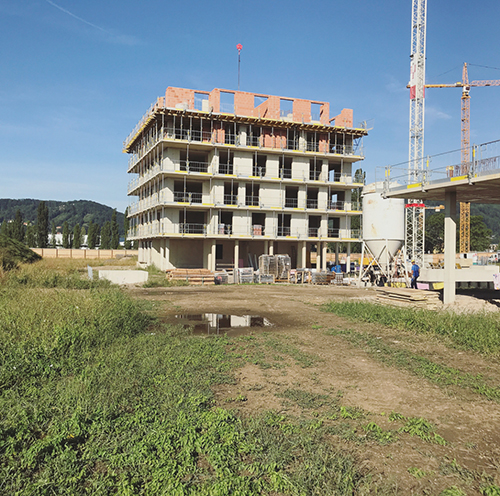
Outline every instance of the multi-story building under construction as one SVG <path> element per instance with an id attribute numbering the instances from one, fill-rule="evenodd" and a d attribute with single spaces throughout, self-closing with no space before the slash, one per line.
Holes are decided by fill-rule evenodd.
<path id="1" fill-rule="evenodd" d="M 247 266 L 262 254 L 289 254 L 294 267 L 310 267 L 310 251 L 317 251 L 317 267 L 326 268 L 327 243 L 350 243 L 359 241 L 360 229 L 351 229 L 351 219 L 361 214 L 360 204 L 351 200 L 351 190 L 362 187 L 362 178 L 353 174 L 353 164 L 363 158 L 362 139 L 366 132 L 365 128 L 353 128 L 353 110 L 343 109 L 337 117 L 329 118 L 329 102 L 323 102 L 217 89 L 210 92 L 168 87 L 164 97 L 158 98 L 124 142 L 124 151 L 130 154 L 128 172 L 137 175 L 129 184 L 128 194 L 139 198 L 128 209 L 130 224 L 129 238 L 139 242 L 139 261 L 162 269 L 181 268 L 206 268 L 214 271 L 218 267 Z"/>

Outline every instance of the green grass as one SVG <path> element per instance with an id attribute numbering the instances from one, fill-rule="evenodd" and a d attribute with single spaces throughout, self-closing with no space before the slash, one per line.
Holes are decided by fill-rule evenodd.
<path id="1" fill-rule="evenodd" d="M 406 308 L 395 308 L 364 302 L 331 302 L 323 306 L 323 310 L 351 319 L 380 324 L 390 327 L 413 332 L 434 334 L 447 337 L 453 345 L 464 349 L 468 349 L 487 354 L 498 354 L 500 350 L 500 319 L 496 313 L 488 314 L 465 314 L 459 315 L 449 312 L 437 312 L 425 310 Z"/>
<path id="2" fill-rule="evenodd" d="M 464 389 L 468 389 L 489 399 L 500 402 L 500 388 L 494 385 L 492 380 L 479 374 L 475 375 L 444 365 L 439 364 L 427 358 L 387 344 L 381 339 L 376 338 L 367 333 L 362 333 L 351 330 L 331 330 L 324 333 L 328 335 L 340 335 L 356 346 L 364 348 L 373 358 L 390 366 L 394 366 L 408 371 L 415 375 L 426 379 L 440 386 L 457 386 Z"/>
<path id="3" fill-rule="evenodd" d="M 269 410 L 256 417 L 241 418 L 232 411 L 214 406 L 213 386 L 234 383 L 233 371 L 241 361 L 226 352 L 239 341 L 223 337 L 210 339 L 191 335 L 181 328 L 162 325 L 155 318 L 150 307 L 137 303 L 114 286 L 79 285 L 72 270 L 59 272 L 59 278 L 51 278 L 49 272 L 19 270 L 0 285 L 0 473 L 0 494 L 71 494 L 190 495 L 319 494 L 358 495 L 371 484 L 351 455 L 333 447 L 327 440 L 320 420 L 292 420 Z M 288 351 L 298 360 L 311 360 L 289 346 Z M 314 404 L 322 398 L 305 398 Z M 235 401 L 245 401 L 242 394 Z"/>

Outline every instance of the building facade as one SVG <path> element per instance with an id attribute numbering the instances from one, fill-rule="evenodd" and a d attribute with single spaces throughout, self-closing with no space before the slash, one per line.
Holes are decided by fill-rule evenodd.
<path id="1" fill-rule="evenodd" d="M 289 254 L 294 267 L 310 267 L 310 251 L 317 251 L 317 266 L 325 269 L 327 243 L 351 243 L 360 241 L 360 229 L 351 229 L 351 218 L 361 215 L 361 205 L 351 199 L 352 190 L 363 186 L 363 179 L 353 174 L 354 163 L 363 159 L 362 139 L 366 134 L 366 129 L 353 127 L 353 111 L 345 108 L 337 117 L 330 118 L 329 103 L 323 102 L 217 89 L 208 92 L 169 87 L 164 97 L 158 98 L 124 142 L 124 152 L 129 154 L 128 172 L 136 176 L 129 184 L 128 195 L 138 197 L 127 209 L 130 223 L 129 239 L 138 241 L 140 262 L 154 265 L 163 270 L 177 268 L 225 268 L 250 265 L 262 254 Z"/>

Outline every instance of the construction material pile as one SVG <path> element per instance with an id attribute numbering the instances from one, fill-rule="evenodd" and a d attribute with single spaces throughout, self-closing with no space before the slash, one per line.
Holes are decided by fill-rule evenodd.
<path id="1" fill-rule="evenodd" d="M 272 275 L 276 281 L 288 281 L 289 273 L 291 269 L 291 259 L 289 255 L 285 254 L 281 254 L 277 255 L 261 255 L 259 258 L 259 275 Z"/>
<path id="2" fill-rule="evenodd" d="M 405 306 L 433 310 L 437 309 L 441 306 L 440 293 L 435 291 L 430 291 L 407 288 L 379 287 L 381 288 L 377 288 L 377 300 L 382 303 L 397 306 Z"/>
<path id="3" fill-rule="evenodd" d="M 192 285 L 211 285 L 215 284 L 214 279 L 214 272 L 207 269 L 173 269 L 166 271 L 166 275 L 167 279 L 174 281 L 184 281 Z"/>

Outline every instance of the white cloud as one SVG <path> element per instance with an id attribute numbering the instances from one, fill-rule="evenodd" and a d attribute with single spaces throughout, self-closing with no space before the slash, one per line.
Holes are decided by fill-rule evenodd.
<path id="1" fill-rule="evenodd" d="M 104 34 L 107 40 L 112 43 L 121 44 L 131 46 L 141 44 L 140 40 L 133 36 L 127 35 L 117 34 L 111 31 L 89 21 L 73 13 L 52 1 L 53 0 L 46 0 L 46 2 L 55 8 L 81 22 L 99 31 Z"/>

